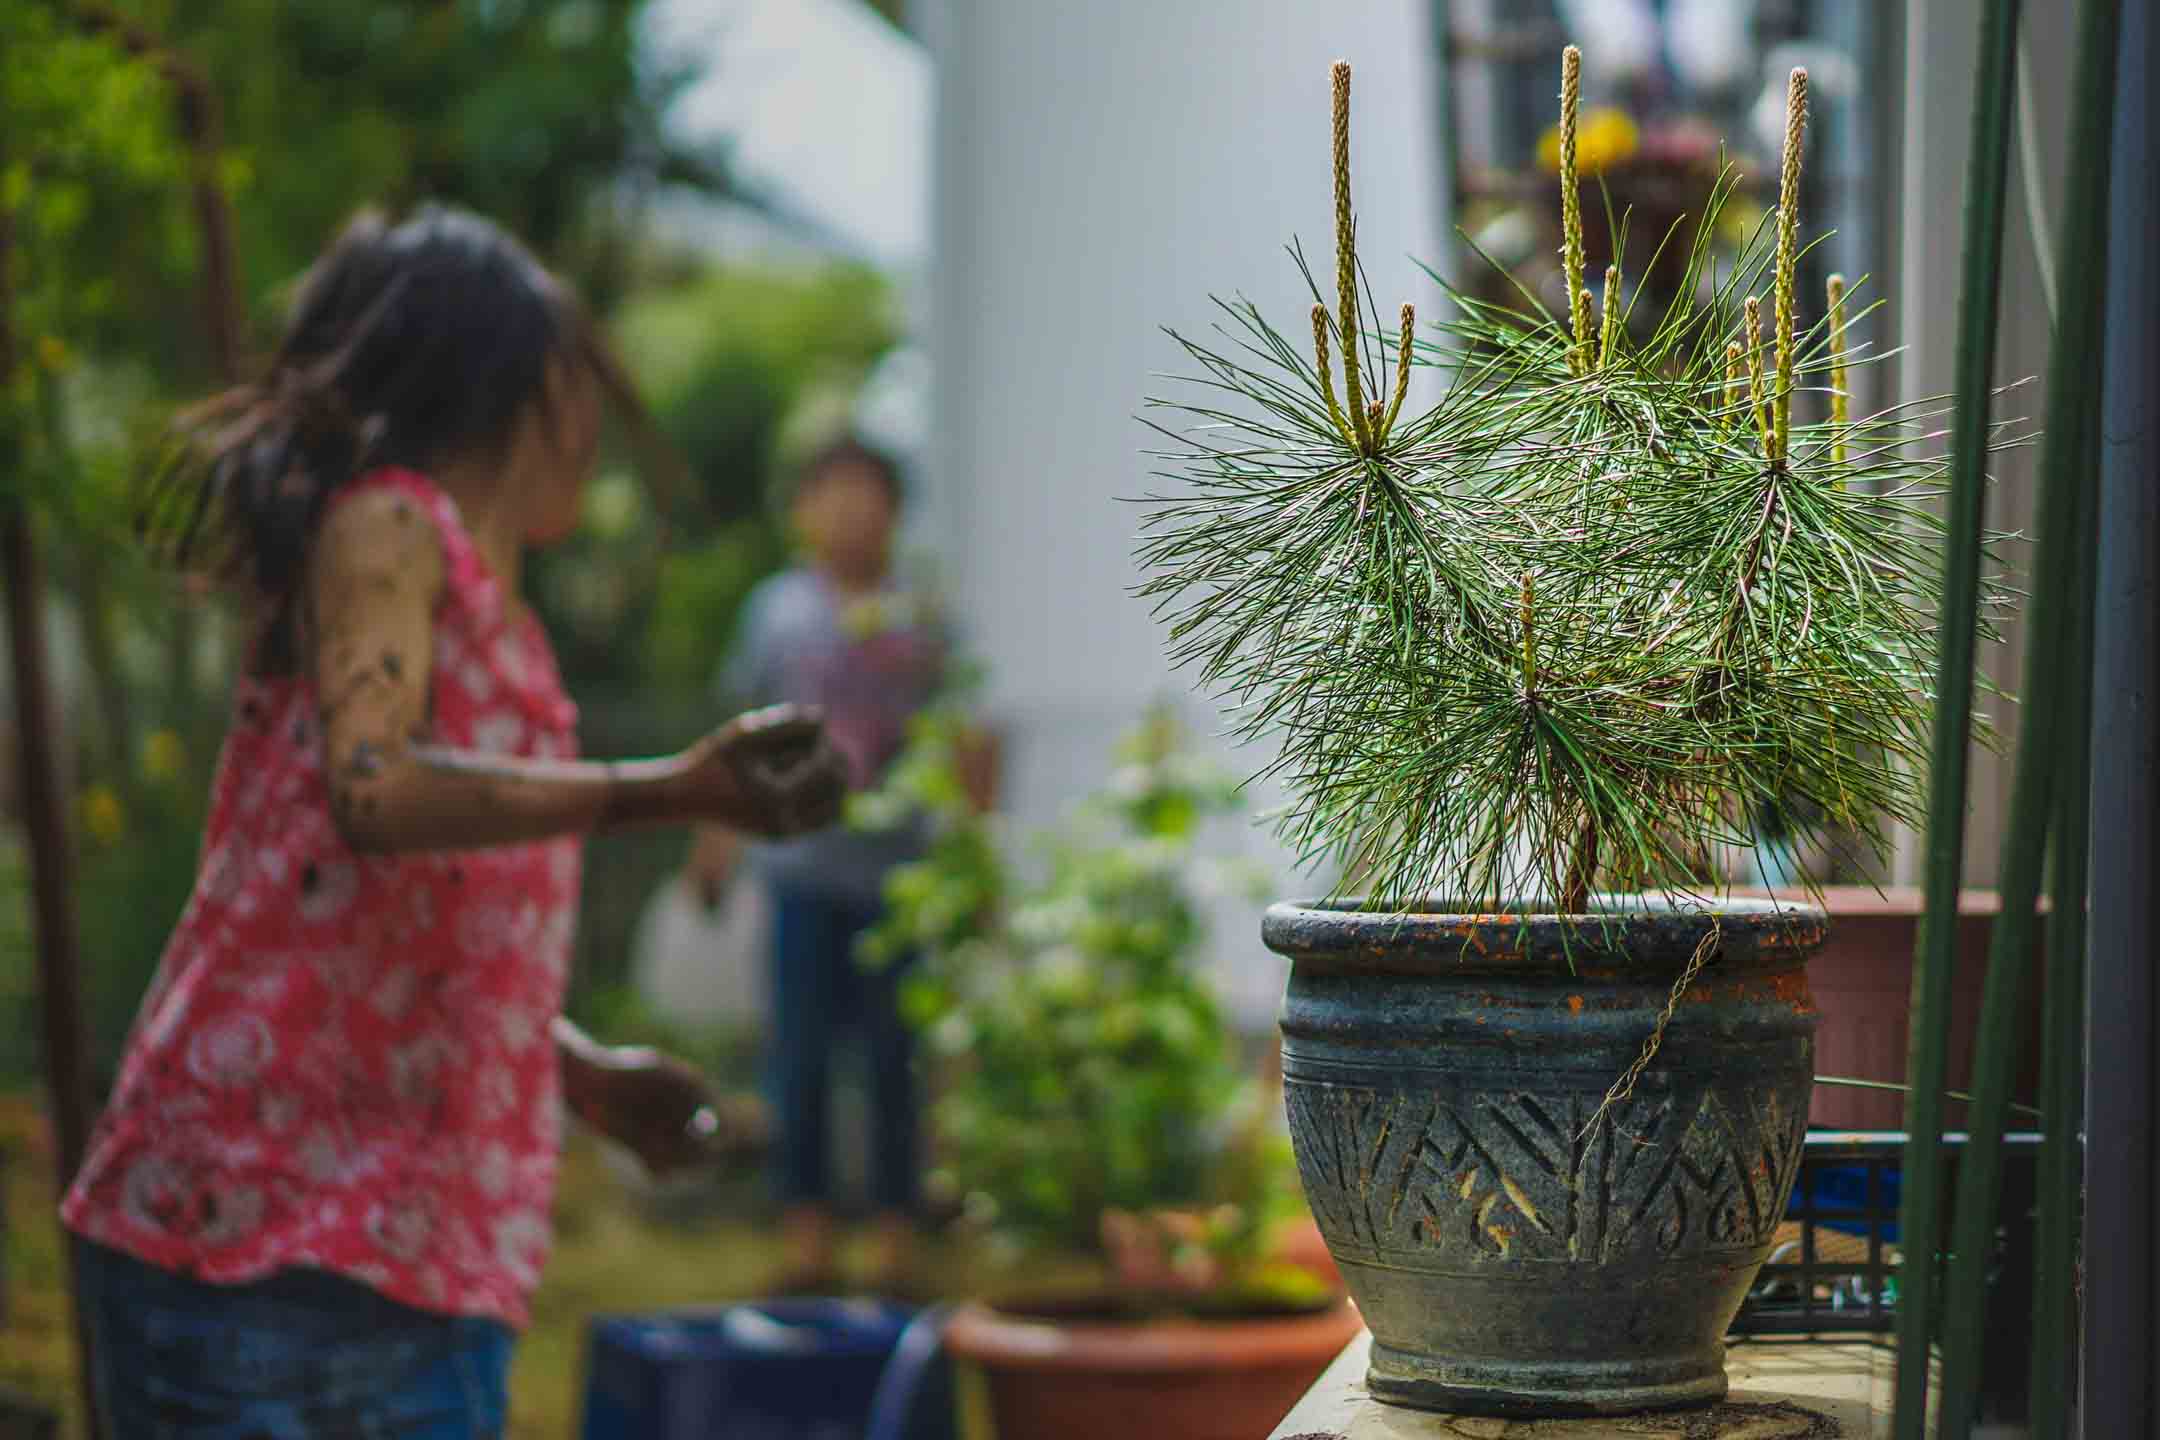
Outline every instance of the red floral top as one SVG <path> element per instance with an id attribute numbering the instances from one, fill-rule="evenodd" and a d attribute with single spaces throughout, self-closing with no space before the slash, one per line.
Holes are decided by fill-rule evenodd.
<path id="1" fill-rule="evenodd" d="M 290 1266 L 345 1274 L 408 1306 L 522 1324 L 547 1251 L 560 1126 L 559 1077 L 549 1025 L 560 1009 L 579 896 L 581 845 L 574 839 L 469 852 L 361 858 L 347 848 L 331 819 L 313 680 L 300 675 L 242 680 L 215 784 L 197 886 L 141 1007 L 114 1092 L 61 1214 L 82 1237 L 212 1283 L 241 1283 Z M 509 755 L 564 759 L 575 754 L 575 716 L 544 634 L 530 615 L 514 618 L 448 496 L 417 472 L 376 470 L 339 494 L 394 488 L 434 519 L 448 577 L 433 629 L 430 738 L 438 744 Z"/>

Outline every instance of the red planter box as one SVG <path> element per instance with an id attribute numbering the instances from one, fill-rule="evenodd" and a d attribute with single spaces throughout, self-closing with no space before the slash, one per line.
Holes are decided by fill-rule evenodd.
<path id="1" fill-rule="evenodd" d="M 1816 1073 L 1904 1084 L 1909 1040 L 1912 960 L 1923 897 L 1916 888 L 1827 887 L 1823 901 L 1831 916 L 1829 941 L 1809 967 L 1810 986 L 1822 1020 L 1816 1039 Z M 1948 1069 L 1950 1089 L 1969 1090 L 1973 1044 L 1985 974 L 1987 946 L 2000 901 L 1992 891 L 1966 891 L 1961 895 Z M 1834 1129 L 1895 1130 L 1904 1128 L 1903 1094 L 1820 1084 L 1815 1088 L 1810 1119 L 1815 1125 Z M 2027 1026 L 2013 1098 L 2031 1104 L 2037 1088 L 2043 945 L 2035 944 L 2025 998 Z M 1954 1102 L 1945 1111 L 1951 1127 L 1962 1125 L 1964 1107 Z"/>

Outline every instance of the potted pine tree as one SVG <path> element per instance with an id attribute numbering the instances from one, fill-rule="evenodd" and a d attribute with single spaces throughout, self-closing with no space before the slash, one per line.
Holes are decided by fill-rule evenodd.
<path id="1" fill-rule="evenodd" d="M 1204 820 L 1235 805 L 1235 784 L 1190 752 L 1167 715 L 1154 715 L 1124 743 L 1120 770 L 1038 846 L 1037 866 L 1016 867 L 958 781 L 956 721 L 933 712 L 860 819 L 927 811 L 936 835 L 925 858 L 890 877 L 887 921 L 867 942 L 869 964 L 914 956 L 901 992 L 905 1016 L 925 1033 L 941 1078 L 930 1113 L 939 1182 L 999 1262 L 977 1271 L 984 1295 L 955 1313 L 945 1333 L 999 1435 L 1015 1440 L 1088 1440 L 1104 1435 L 1173 1434 L 1189 1440 L 1240 1440 L 1267 1432 L 1358 1330 L 1336 1277 L 1296 1263 L 1281 1243 L 1298 1210 L 1288 1151 L 1233 1043 L 1212 988 L 1193 963 L 1202 932 L 1201 887 L 1238 878 L 1196 848 Z"/>
<path id="2" fill-rule="evenodd" d="M 1809 318 L 1796 291 L 1806 73 L 1793 71 L 1779 205 L 1728 269 L 1713 263 L 1711 237 L 1735 183 L 1730 168 L 1710 187 L 1700 217 L 1659 240 L 1685 255 L 1684 280 L 1662 315 L 1631 325 L 1621 246 L 1595 294 L 1585 280 L 1574 152 L 1580 54 L 1562 62 L 1561 169 L 1568 313 L 1493 304 L 1449 288 L 1450 315 L 1422 335 L 1409 305 L 1383 330 L 1363 297 L 1349 179 L 1349 67 L 1334 67 L 1335 304 L 1314 283 L 1310 342 L 1282 335 L 1248 302 L 1225 303 L 1219 341 L 1178 337 L 1200 388 L 1157 401 L 1163 478 L 1138 549 L 1175 658 L 1227 699 L 1236 733 L 1271 745 L 1290 798 L 1279 824 L 1301 855 L 1340 868 L 1337 899 L 1269 908 L 1263 941 L 1293 962 L 1280 1020 L 1288 1115 L 1305 1193 L 1373 1337 L 1371 1392 L 1407 1406 L 1503 1414 L 1595 1413 L 1690 1405 L 1724 1394 L 1722 1337 L 1768 1248 L 1791 1190 L 1809 1110 L 1815 1018 L 1804 965 L 1826 935 L 1817 904 L 1731 895 L 1712 871 L 1715 854 L 1757 851 L 1764 827 L 1885 847 L 1891 823 L 1916 821 L 1928 726 L 1940 553 L 1928 499 L 1943 476 L 1922 407 L 1851 417 L 1845 367 L 1865 361 L 1840 279 Z M 1438 399 L 1409 403 L 1419 366 L 1439 371 Z"/>

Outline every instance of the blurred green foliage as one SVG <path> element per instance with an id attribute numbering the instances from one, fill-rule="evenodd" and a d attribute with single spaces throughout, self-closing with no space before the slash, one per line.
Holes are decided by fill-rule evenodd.
<path id="1" fill-rule="evenodd" d="M 50 389 L 87 354 L 128 349 L 135 338 L 128 312 L 141 284 L 156 285 L 182 256 L 186 237 L 181 154 L 171 135 L 169 94 L 152 65 L 126 56 L 112 40 L 85 33 L 48 4 L 31 1 L 0 6 L 0 212 L 6 215 L 9 242 L 4 294 L 14 361 L 12 377 L 0 397 L 0 493 L 24 493 L 65 509 L 75 497 L 54 483 L 61 477 L 48 408 Z"/>
<path id="2" fill-rule="evenodd" d="M 28 859 L 21 841 L 11 833 L 0 834 L 0 1086 L 34 1074 L 38 1064 L 35 977 L 30 961 L 31 943 L 29 908 L 22 900 L 28 886 Z"/>
<path id="3" fill-rule="evenodd" d="M 109 774 L 83 788 L 78 805 L 79 852 L 77 873 L 80 943 L 85 957 L 82 994 L 92 1025 L 93 1063 L 102 1082 L 116 1071 L 125 1032 L 163 946 L 164 933 L 178 917 L 192 891 L 204 813 L 205 763 L 191 755 L 176 732 L 156 729 L 145 737 L 133 784 L 119 785 Z"/>
<path id="4" fill-rule="evenodd" d="M 85 985 L 95 1057 L 110 1057 L 156 955 L 155 948 L 123 942 L 114 963 L 103 964 L 101 947 L 114 931 L 157 906 L 168 925 L 190 880 L 194 817 L 179 816 L 175 843 L 186 854 L 161 875 L 154 843 L 136 848 L 131 875 L 107 874 L 103 851 L 122 833 L 138 787 L 130 736 L 114 712 L 126 709 L 118 635 L 125 581 L 113 577 L 111 533 L 120 512 L 126 465 L 148 389 L 137 377 L 166 352 L 163 303 L 151 301 L 149 321 L 137 307 L 189 261 L 183 155 L 173 136 L 171 91 L 153 65 L 73 22 L 58 6 L 33 0 L 0 7 L 0 205 L 9 229 L 4 285 L 15 367 L 0 395 L 0 495 L 32 507 L 57 593 L 84 637 L 87 665 L 58 669 L 91 671 L 83 715 L 67 716 L 84 752 L 78 905 L 91 972 Z M 37 1063 L 25 858 L 13 846 L 0 875 L 0 1001 L 0 1079 L 21 1077 Z M 153 604 L 136 631 L 165 628 L 163 612 Z M 153 664 L 145 678 L 160 688 L 171 667 Z M 103 403 L 86 413 L 85 396 Z"/>
<path id="5" fill-rule="evenodd" d="M 1103 1243 L 1106 1215 L 1193 1212 L 1209 1217 L 1192 1238 L 1222 1259 L 1257 1259 L 1259 1239 L 1293 1200 L 1285 1147 L 1261 1114 L 1259 1088 L 1241 1068 L 1216 995 L 1192 964 L 1205 932 L 1200 899 L 1210 889 L 1256 887 L 1259 876 L 1199 853 L 1202 823 L 1239 808 L 1235 781 L 1189 749 L 1173 717 L 1158 711 L 1121 744 L 1119 769 L 1054 832 L 1037 837 L 1037 868 L 1013 867 L 993 821 L 970 808 L 957 768 L 967 724 L 956 709 L 938 709 L 917 719 L 911 744 L 881 790 L 857 801 L 853 821 L 875 827 L 913 809 L 933 817 L 936 837 L 926 857 L 890 876 L 887 921 L 864 938 L 864 964 L 915 957 L 901 993 L 905 1013 L 949 1072 L 931 1111 L 943 1185 L 960 1194 L 967 1214 L 1017 1248 L 1091 1252 Z"/>
<path id="6" fill-rule="evenodd" d="M 504 224 L 579 282 L 602 310 L 622 292 L 628 254 L 606 200 L 628 172 L 721 183 L 697 158 L 668 151 L 657 118 L 681 76 L 638 73 L 635 27 L 642 0 L 120 0 L 110 6 L 208 76 L 223 104 L 225 143 L 219 165 L 235 204 L 235 243 L 256 322 L 268 328 L 276 289 L 306 266 L 344 216 L 365 202 L 398 208 L 425 198 L 464 203 Z"/>

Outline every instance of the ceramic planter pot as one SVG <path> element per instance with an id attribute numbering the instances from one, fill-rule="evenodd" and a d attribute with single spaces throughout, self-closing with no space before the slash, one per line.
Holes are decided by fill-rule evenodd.
<path id="1" fill-rule="evenodd" d="M 1316 1314 L 1238 1320 L 1123 1323 L 1032 1317 L 972 1304 L 955 1313 L 945 1333 L 946 1346 L 959 1362 L 979 1375 L 997 1440 L 1099 1440 L 1115 1436 L 1174 1436 L 1181 1440 L 1254 1440 L 1269 1433 L 1361 1328 L 1358 1316 L 1346 1302 Z"/>
<path id="2" fill-rule="evenodd" d="M 1825 915 L 1816 908 L 1740 898 L 1703 911 L 1627 896 L 1599 917 L 1371 913 L 1286 903 L 1268 910 L 1264 942 L 1292 962 L 1281 1020 L 1286 1107 L 1301 1177 L 1313 1214 L 1375 1340 L 1368 1385 L 1377 1398 L 1421 1408 L 1510 1416 L 1612 1413 L 1711 1402 L 1726 1393 L 1722 1338 L 1769 1249 L 1797 1171 L 1809 1111 L 1815 1024 L 1804 965 L 1825 938 Z M 1677 1006 L 1657 1056 L 1624 1099 L 1594 1121 L 1602 1098 L 1642 1051 L 1680 974 L 1715 926 L 1719 946 Z"/>

